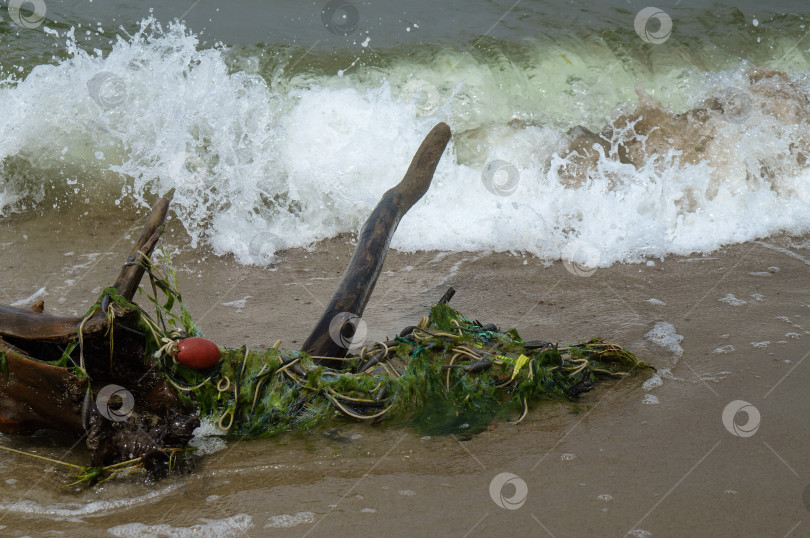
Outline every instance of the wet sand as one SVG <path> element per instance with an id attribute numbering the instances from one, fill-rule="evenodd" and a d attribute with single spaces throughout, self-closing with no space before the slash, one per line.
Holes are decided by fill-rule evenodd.
<path id="1" fill-rule="evenodd" d="M 136 478 L 115 480 L 89 490 L 65 489 L 66 471 L 25 457 L 0 452 L 0 532 L 5 535 L 198 535 L 444 535 L 634 536 L 807 536 L 810 526 L 810 466 L 807 462 L 810 362 L 805 360 L 810 333 L 810 238 L 781 236 L 705 254 L 599 269 L 589 277 L 575 276 L 560 262 L 549 264 L 530 257 L 483 253 L 391 252 L 365 315 L 369 339 L 382 339 L 417 321 L 451 284 L 458 291 L 451 304 L 468 317 L 516 328 L 524 338 L 569 343 L 599 336 L 621 344 L 657 368 L 664 384 L 643 386 L 650 374 L 602 384 L 574 402 L 535 405 L 522 424 L 494 423 L 484 433 L 427 438 L 414 429 L 338 422 L 326 432 L 294 433 L 267 440 L 228 443 L 227 448 L 205 457 L 194 472 L 149 485 Z M 349 236 L 323 242 L 310 249 L 284 252 L 278 262 L 266 268 L 249 267 L 190 248 L 183 233 L 169 231 L 162 243 L 180 250 L 174 256 L 185 301 L 206 335 L 223 346 L 267 347 L 280 337 L 287 348 L 302 343 L 330 296 L 353 248 Z M 8 304 L 30 297 L 44 286 L 46 311 L 63 314 L 83 313 L 115 277 L 144 219 L 133 215 L 116 222 L 89 217 L 64 223 L 60 232 L 51 231 L 53 219 L 10 219 L 0 222 L 0 302 Z M 31 438 L 2 436 L 2 444 L 79 463 L 88 461 L 81 446 L 65 456 L 74 440 L 44 431 Z M 759 428 L 749 437 L 735 435 L 723 425 L 723 410 L 734 400 L 749 402 L 760 412 Z M 661 321 L 669 322 L 681 337 L 682 356 L 644 337 Z M 503 471 L 517 476 L 499 490 L 490 483 Z M 521 501 L 521 481 L 525 483 L 525 503 L 514 509 L 498 507 Z M 746 426 L 745 411 L 736 416 L 737 428 Z"/>

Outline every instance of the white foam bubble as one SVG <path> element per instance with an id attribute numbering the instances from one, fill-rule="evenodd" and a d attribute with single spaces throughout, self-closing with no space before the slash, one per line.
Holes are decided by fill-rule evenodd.
<path id="1" fill-rule="evenodd" d="M 38 290 L 28 297 L 13 302 L 10 306 L 16 307 L 27 306 L 31 305 L 35 301 L 41 297 L 48 295 L 46 288 L 47 287 L 43 287 Z"/>
<path id="2" fill-rule="evenodd" d="M 157 500 L 170 494 L 177 490 L 181 485 L 173 484 L 138 496 L 113 499 L 98 500 L 84 503 L 78 502 L 58 502 L 46 504 L 31 500 L 22 500 L 11 502 L 0 502 L 0 511 L 6 512 L 26 514 L 34 516 L 49 516 L 57 519 L 62 518 L 77 520 L 84 516 L 92 516 L 102 513 L 123 509 Z"/>
<path id="3" fill-rule="evenodd" d="M 642 386 L 643 390 L 648 391 L 652 390 L 663 385 L 663 382 L 660 373 L 655 373 L 648 379 L 644 382 Z"/>
<path id="4" fill-rule="evenodd" d="M 290 528 L 305 524 L 310 524 L 315 522 L 315 513 L 303 511 L 292 515 L 290 514 L 286 514 L 276 515 L 268 517 L 268 521 L 264 526 L 264 528 Z"/>
<path id="5" fill-rule="evenodd" d="M 671 323 L 659 320 L 649 332 L 644 335 L 644 338 L 657 345 L 673 353 L 677 357 L 683 356 L 683 350 L 679 343 L 683 340 L 683 336 L 678 334 L 675 328 Z"/>
<path id="6" fill-rule="evenodd" d="M 129 538 L 142 537 L 146 536 L 176 538 L 214 538 L 236 536 L 242 536 L 254 526 L 251 516 L 247 514 L 235 514 L 237 515 L 221 519 L 214 519 L 200 518 L 201 523 L 185 527 L 166 524 L 147 525 L 143 523 L 131 523 L 119 525 L 110 528 L 106 531 L 114 536 Z"/>
<path id="7" fill-rule="evenodd" d="M 745 300 L 737 298 L 732 294 L 730 293 L 725 296 L 717 300 L 720 302 L 724 302 L 732 306 L 741 306 L 747 304 Z"/>
<path id="8" fill-rule="evenodd" d="M 698 376 L 701 381 L 708 382 L 719 383 L 728 377 L 732 373 L 728 371 L 721 371 L 711 374 L 702 374 Z"/>
<path id="9" fill-rule="evenodd" d="M 245 308 L 247 301 L 252 296 L 245 296 L 244 298 L 237 300 L 226 302 L 221 303 L 222 306 L 226 306 L 235 308 L 237 313 L 239 313 Z"/>
<path id="10" fill-rule="evenodd" d="M 652 405 L 659 404 L 659 400 L 655 395 L 651 394 L 645 394 L 644 398 L 643 398 L 641 403 L 647 405 Z"/>
<path id="11" fill-rule="evenodd" d="M 227 443 L 222 437 L 224 433 L 212 419 L 206 417 L 201 420 L 201 425 L 194 430 L 192 439 L 190 440 L 189 445 L 197 449 L 195 453 L 201 456 L 215 453 L 227 448 Z"/>

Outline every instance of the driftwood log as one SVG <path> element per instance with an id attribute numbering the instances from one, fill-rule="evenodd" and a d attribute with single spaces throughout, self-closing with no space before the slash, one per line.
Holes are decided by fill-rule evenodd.
<path id="1" fill-rule="evenodd" d="M 385 193 L 365 223 L 360 233 L 357 245 L 345 271 L 343 278 L 315 328 L 302 346 L 303 350 L 314 356 L 345 357 L 348 351 L 346 343 L 351 341 L 356 327 L 357 319 L 361 318 L 382 269 L 391 239 L 402 217 L 428 190 L 439 161 L 451 136 L 450 128 L 444 123 L 440 123 L 431 130 L 418 149 L 404 177 L 400 183 Z M 339 369 L 340 362 L 321 359 L 323 365 Z"/>
<path id="2" fill-rule="evenodd" d="M 184 405 L 164 379 L 152 372 L 145 359 L 143 337 L 137 328 L 138 312 L 113 306 L 116 341 L 115 358 L 110 357 L 106 304 L 103 309 L 83 323 L 83 350 L 87 377 L 75 376 L 69 368 L 56 366 L 44 361 L 57 361 L 77 337 L 84 318 L 55 316 L 33 310 L 0 305 L 0 351 L 4 352 L 5 366 L 0 378 L 0 433 L 29 434 L 41 429 L 55 429 L 85 437 L 94 465 L 103 465 L 127 459 L 130 453 L 144 455 L 170 444 L 186 444 L 199 421 Z M 170 202 L 169 198 L 160 198 L 154 206 L 141 234 L 114 285 L 120 295 L 131 301 L 145 269 L 132 263 L 140 253 L 150 256 L 162 233 Z M 94 391 L 110 384 L 137 381 L 132 391 L 138 404 L 139 412 L 126 422 L 112 423 L 101 416 L 88 389 L 88 379 L 92 381 Z M 79 364 L 80 349 L 77 345 L 69 355 L 74 364 Z"/>
<path id="3" fill-rule="evenodd" d="M 180 399 L 175 389 L 153 369 L 146 355 L 144 338 L 138 326 L 139 312 L 112 304 L 103 296 L 98 312 L 89 318 L 56 316 L 42 312 L 42 304 L 30 309 L 0 306 L 0 432 L 10 434 L 30 434 L 40 429 L 54 429 L 85 437 L 94 467 L 141 457 L 149 471 L 165 469 L 167 464 L 164 448 L 186 446 L 199 420 L 193 410 Z M 451 135 L 449 127 L 441 122 L 427 136 L 417 151 L 402 181 L 384 195 L 362 229 L 358 243 L 341 282 L 330 303 L 303 346 L 303 350 L 314 355 L 339 358 L 346 356 L 345 337 L 351 338 L 354 325 L 341 322 L 336 331 L 333 321 L 341 312 L 361 317 L 377 281 L 393 234 L 401 218 L 427 191 L 438 163 Z M 145 269 L 135 262 L 140 252 L 149 257 L 163 232 L 170 201 L 168 197 L 156 202 L 139 237 L 113 286 L 121 296 L 131 302 Z M 111 421 L 103 418 L 95 404 L 99 388 L 120 383 L 135 397 L 135 411 L 122 421 Z M 111 357 L 108 329 L 109 319 L 113 322 L 116 349 Z M 69 357 L 72 363 L 62 367 L 47 362 L 59 360 L 73 344 Z M 80 364 L 80 352 L 87 376 L 74 375 L 74 367 Z M 322 359 L 322 363 L 340 367 L 340 362 Z M 75 346 L 81 328 L 83 346 Z"/>

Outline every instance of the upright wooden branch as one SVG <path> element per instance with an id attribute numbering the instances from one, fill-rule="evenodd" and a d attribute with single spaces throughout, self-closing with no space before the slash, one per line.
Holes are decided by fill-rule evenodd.
<path id="1" fill-rule="evenodd" d="M 450 128 L 444 123 L 439 123 L 431 130 L 418 149 L 404 177 L 400 183 L 385 193 L 365 223 L 359 237 L 357 246 L 344 273 L 343 278 L 322 316 L 303 346 L 303 350 L 315 356 L 344 357 L 349 349 L 341 344 L 352 339 L 356 317 L 361 317 L 381 271 L 391 239 L 401 218 L 428 190 L 439 161 L 451 136 Z M 341 363 L 337 361 L 321 360 L 322 364 L 332 367 L 339 367 Z"/>
<path id="2" fill-rule="evenodd" d="M 53 428 L 77 434 L 85 433 L 81 415 L 88 385 L 88 378 L 73 375 L 69 369 L 43 362 L 61 357 L 67 343 L 75 341 L 83 318 L 55 316 L 35 310 L 0 305 L 0 433 L 31 433 L 41 428 Z M 88 360 L 87 370 L 94 375 L 94 382 L 103 387 L 105 377 L 137 372 L 143 380 L 137 358 L 143 352 L 136 341 L 127 346 L 128 332 L 116 336 L 116 343 L 120 343 L 116 356 L 120 361 L 114 374 L 107 365 L 109 344 L 104 340 L 108 322 L 105 312 L 100 312 L 85 322 L 83 327 L 85 354 L 96 358 L 103 349 L 104 361 Z M 138 240 L 132 250 L 128 262 L 136 261 L 139 252 L 150 255 L 162 233 L 170 198 L 161 198 L 156 203 Z M 127 262 L 113 285 L 122 295 L 131 300 L 144 273 L 144 268 Z M 116 323 L 120 326 L 133 325 L 132 310 L 115 311 Z"/>
<path id="3" fill-rule="evenodd" d="M 171 197 L 162 197 L 155 204 L 140 236 L 127 259 L 127 263 L 137 261 L 139 252 L 147 256 L 151 255 L 163 231 Z M 144 268 L 138 264 L 124 265 L 124 267 L 113 285 L 126 300 L 132 299 L 144 273 Z"/>

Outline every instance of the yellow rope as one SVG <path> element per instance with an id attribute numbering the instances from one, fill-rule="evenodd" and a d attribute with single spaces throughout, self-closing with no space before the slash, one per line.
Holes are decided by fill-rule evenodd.
<path id="1" fill-rule="evenodd" d="M 472 356 L 477 360 L 481 360 L 483 357 L 479 355 L 478 354 L 478 353 L 472 350 L 465 346 L 455 346 L 454 351 L 457 350 L 463 351 Z M 488 352 L 481 350 L 481 352 L 488 353 Z"/>
<path id="2" fill-rule="evenodd" d="M 110 361 L 109 366 L 111 370 L 113 366 L 114 344 L 114 316 L 113 303 L 109 303 L 107 310 L 108 330 L 110 345 Z"/>
<path id="3" fill-rule="evenodd" d="M 392 377 L 396 379 L 401 377 L 401 376 L 393 367 L 389 367 L 389 365 L 385 362 L 380 362 L 379 364 L 383 366 L 383 367 Z"/>
<path id="4" fill-rule="evenodd" d="M 225 376 L 224 376 L 218 380 L 217 385 L 217 389 L 220 393 L 224 392 L 228 390 L 231 384 L 230 379 L 226 374 Z M 222 383 L 225 380 L 226 384 L 223 388 Z"/>
<path id="5" fill-rule="evenodd" d="M 267 367 L 266 363 L 255 377 L 259 379 L 255 392 L 250 412 L 252 413 L 255 408 L 259 392 L 259 390 L 264 379 L 261 377 Z"/>
<path id="6" fill-rule="evenodd" d="M 450 351 L 454 353 L 466 355 L 475 361 L 480 361 L 483 357 L 471 351 L 464 347 L 456 346 Z"/>
<path id="7" fill-rule="evenodd" d="M 339 357 L 319 356 L 309 355 L 310 358 L 316 360 L 327 360 L 342 361 L 347 362 L 356 360 L 353 358 Z"/>
<path id="8" fill-rule="evenodd" d="M 62 461 L 47 457 L 15 449 L 0 445 L 0 449 L 19 454 L 61 465 L 81 470 L 82 471 L 86 469 L 81 466 Z"/>
<path id="9" fill-rule="evenodd" d="M 301 357 L 298 357 L 281 367 L 276 371 L 276 374 L 283 372 L 286 372 L 287 369 L 298 362 L 299 362 L 300 358 Z"/>
<path id="10" fill-rule="evenodd" d="M 233 424 L 235 412 L 235 407 L 229 407 L 221 416 L 218 422 L 219 429 L 225 431 L 229 431 Z M 223 427 L 223 421 L 230 413 L 230 420 L 227 427 Z"/>
<path id="11" fill-rule="evenodd" d="M 523 411 L 519 418 L 515 421 L 506 421 L 508 422 L 515 425 L 520 423 L 524 420 L 528 413 L 528 403 L 526 397 L 522 397 Z"/>
<path id="12" fill-rule="evenodd" d="M 356 403 L 367 404 L 379 404 L 378 400 L 372 400 L 356 398 L 351 397 L 340 394 L 336 392 L 332 389 L 330 387 L 326 387 L 326 390 L 332 395 L 337 398 L 348 401 Z"/>
<path id="13" fill-rule="evenodd" d="M 327 392 L 326 395 L 330 400 L 340 411 L 349 416 L 356 419 L 361 420 L 372 420 L 380 417 L 387 413 L 393 406 L 393 404 L 387 407 L 381 411 L 373 415 L 361 415 L 348 410 L 342 405 L 333 397 Z"/>
<path id="14" fill-rule="evenodd" d="M 79 328 L 79 334 L 80 360 L 80 368 L 85 376 L 87 375 L 86 370 L 84 365 L 83 344 L 83 338 L 84 326 L 87 321 L 100 309 L 100 305 L 96 304 L 88 313 L 85 317 L 81 322 Z"/>
<path id="15" fill-rule="evenodd" d="M 447 370 L 446 377 L 446 390 L 449 391 L 450 389 L 450 375 L 452 368 L 448 368 Z M 457 357 L 461 356 L 461 353 L 457 353 L 452 356 L 449 363 L 449 366 L 452 367 Z"/>
<path id="16" fill-rule="evenodd" d="M 210 376 L 204 380 L 204 381 L 197 385 L 192 387 L 184 387 L 174 382 L 170 377 L 166 376 L 166 378 L 172 386 L 184 392 L 188 392 L 199 389 L 212 380 L 213 376 Z"/>
<path id="17" fill-rule="evenodd" d="M 610 376 L 613 377 L 626 377 L 630 375 L 629 373 L 625 372 L 613 372 L 606 370 L 602 369 L 592 368 L 591 370 L 592 372 Z"/>

